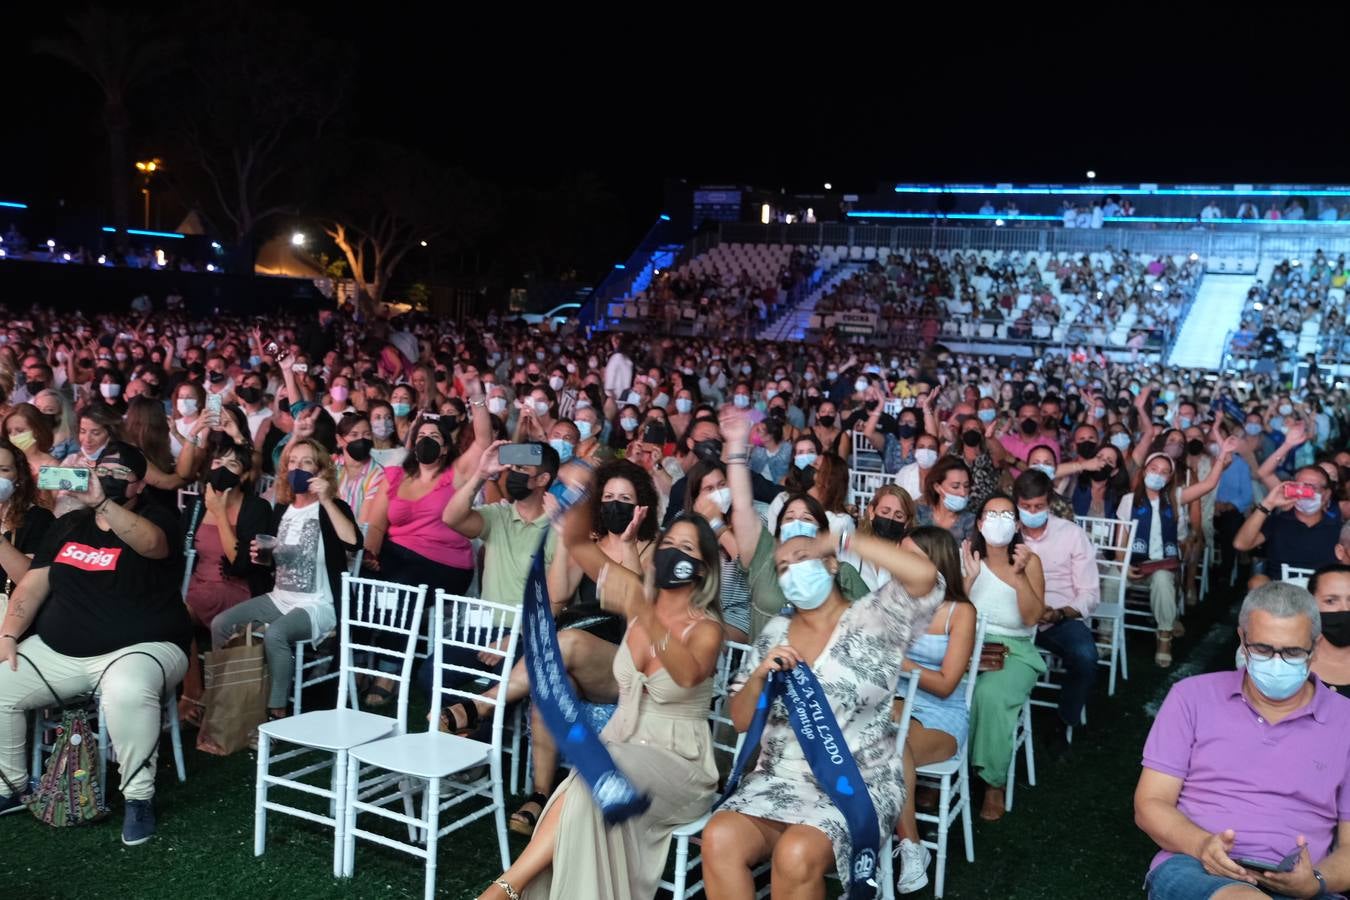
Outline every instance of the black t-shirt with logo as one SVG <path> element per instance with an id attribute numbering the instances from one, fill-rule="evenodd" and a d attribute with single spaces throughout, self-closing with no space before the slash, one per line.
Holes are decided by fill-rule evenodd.
<path id="1" fill-rule="evenodd" d="M 191 641 L 191 623 L 180 594 L 183 568 L 182 537 L 174 514 L 141 498 L 133 511 L 163 531 L 169 543 L 169 556 L 159 560 L 139 556 L 111 530 L 101 531 L 91 510 L 78 510 L 61 517 L 52 525 L 33 560 L 32 568 L 49 567 L 50 593 L 40 609 L 35 629 L 44 642 L 58 653 L 78 658 L 98 656 L 145 642 L 173 642 L 188 652 Z"/>

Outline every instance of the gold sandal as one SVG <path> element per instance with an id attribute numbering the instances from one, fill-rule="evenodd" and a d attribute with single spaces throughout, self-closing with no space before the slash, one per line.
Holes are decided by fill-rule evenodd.
<path id="1" fill-rule="evenodd" d="M 514 887 L 504 880 L 498 879 L 492 883 L 495 886 L 501 887 L 506 894 L 509 900 L 520 900 L 520 894 Z"/>

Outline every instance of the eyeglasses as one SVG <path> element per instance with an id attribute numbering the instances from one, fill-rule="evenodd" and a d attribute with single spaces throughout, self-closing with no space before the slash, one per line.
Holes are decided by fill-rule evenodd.
<path id="1" fill-rule="evenodd" d="M 1312 652 L 1312 648 L 1296 647 L 1289 647 L 1277 648 L 1268 644 L 1244 642 L 1244 647 L 1249 659 L 1260 661 L 1267 661 L 1278 655 L 1286 662 L 1298 664 L 1308 660 Z"/>

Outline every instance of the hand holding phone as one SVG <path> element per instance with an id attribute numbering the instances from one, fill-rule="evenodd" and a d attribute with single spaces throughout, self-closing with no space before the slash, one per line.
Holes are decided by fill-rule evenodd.
<path id="1" fill-rule="evenodd" d="M 51 491 L 61 490 L 79 492 L 85 492 L 89 489 L 90 470 L 86 468 L 51 466 L 43 466 L 39 468 L 37 483 L 39 489 Z"/>
<path id="2" fill-rule="evenodd" d="M 1247 869 L 1259 872 L 1268 872 L 1285 873 L 1292 872 L 1296 865 L 1303 850 L 1303 847 L 1296 847 L 1293 851 L 1284 857 L 1278 862 L 1273 862 L 1244 858 L 1235 858 L 1235 862 Z"/>
<path id="3" fill-rule="evenodd" d="M 1312 486 L 1295 482 L 1287 482 L 1283 484 L 1283 493 L 1285 498 L 1297 500 L 1302 499 L 1313 499 L 1318 493 Z"/>

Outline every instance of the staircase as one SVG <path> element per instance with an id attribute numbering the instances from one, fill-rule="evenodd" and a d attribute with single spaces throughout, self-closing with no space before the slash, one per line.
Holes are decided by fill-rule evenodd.
<path id="1" fill-rule="evenodd" d="M 1172 349 L 1168 363 L 1174 367 L 1218 369 L 1227 349 L 1224 345 L 1226 335 L 1238 328 L 1247 293 L 1254 280 L 1253 275 L 1205 274 L 1195 299 Z"/>
<path id="2" fill-rule="evenodd" d="M 825 277 L 796 304 L 776 320 L 765 327 L 757 336 L 759 340 L 782 341 L 803 341 L 816 305 L 820 299 L 833 290 L 843 281 L 866 268 L 867 262 L 843 262 L 829 270 Z"/>

